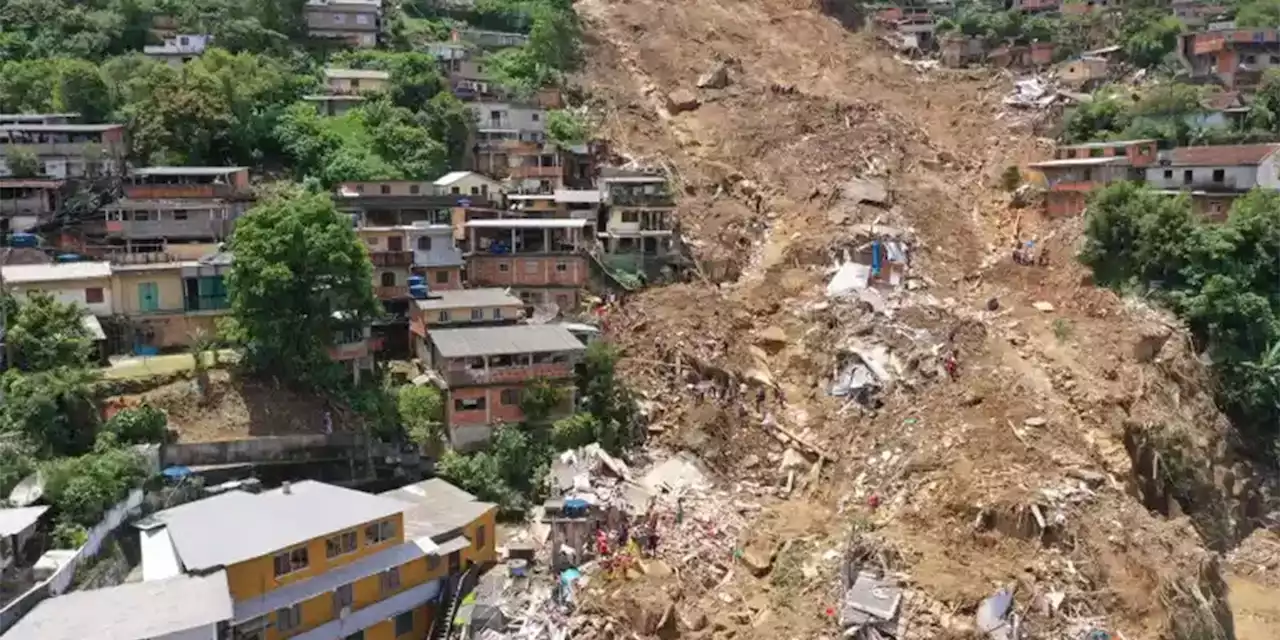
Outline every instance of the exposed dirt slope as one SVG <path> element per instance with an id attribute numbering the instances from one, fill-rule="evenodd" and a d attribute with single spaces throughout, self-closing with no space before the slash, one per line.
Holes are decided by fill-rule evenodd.
<path id="1" fill-rule="evenodd" d="M 581 81 L 606 115 L 604 136 L 624 155 L 669 167 L 681 187 L 680 222 L 701 266 L 702 279 L 633 295 L 610 319 L 610 329 L 627 349 L 626 374 L 650 398 L 664 441 L 697 450 L 719 473 L 782 485 L 788 476 L 775 470 L 788 432 L 829 457 L 803 495 L 767 509 L 755 531 L 774 539 L 799 520 L 817 551 L 840 547 L 852 523 L 872 526 L 871 537 L 910 579 L 909 638 L 968 632 L 976 603 L 1002 585 L 1016 585 L 1018 605 L 1034 638 L 1095 621 L 1130 638 L 1231 636 L 1218 555 L 1248 533 L 1262 506 L 1247 469 L 1227 456 L 1228 425 L 1211 402 L 1204 373 L 1182 331 L 1168 318 L 1093 287 L 1071 257 L 1081 232 L 1079 221 L 1050 223 L 1030 209 L 1014 210 L 994 184 L 1003 168 L 1041 156 L 1049 146 L 1000 106 L 1009 78 L 970 72 L 918 71 L 879 49 L 871 35 L 850 33 L 808 0 L 581 0 L 577 5 L 589 28 L 588 68 Z M 752 616 L 728 615 L 705 632 L 717 637 L 783 638 L 833 630 L 821 611 L 836 604 L 830 562 L 798 584 L 739 573 L 716 590 L 685 589 L 680 596 L 702 610 L 742 610 L 726 601 L 751 603 Z M 854 222 L 911 227 L 919 241 L 910 264 L 918 289 L 892 294 L 887 315 L 823 296 L 834 249 L 848 246 Z M 825 394 L 842 343 L 859 336 L 892 347 L 908 372 L 875 412 Z M 842 197 L 841 184 L 857 176 L 884 179 L 892 199 L 883 207 Z M 1050 251 L 1049 267 L 1016 267 L 1008 256 L 1015 240 L 1034 237 Z M 723 89 L 696 89 L 695 82 L 718 61 L 728 62 L 732 82 Z M 697 96 L 699 107 L 672 114 L 667 95 L 680 89 Z M 952 347 L 959 353 L 959 380 L 941 374 L 939 356 Z M 1047 603 L 1059 592 L 1065 599 L 1051 616 Z"/>

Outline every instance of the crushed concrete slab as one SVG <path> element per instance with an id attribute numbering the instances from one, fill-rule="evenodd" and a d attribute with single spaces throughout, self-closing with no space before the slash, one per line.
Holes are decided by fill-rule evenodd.
<path id="1" fill-rule="evenodd" d="M 653 468 L 640 479 L 641 486 L 655 492 L 659 491 L 682 492 L 693 490 L 702 490 L 709 486 L 707 475 L 700 460 L 686 452 L 682 452 L 662 462 Z"/>
<path id="2" fill-rule="evenodd" d="M 1032 304 L 1033 308 L 1040 311 L 1046 313 L 1055 311 L 1055 306 L 1049 302 L 1043 301 L 1037 301 Z"/>
<path id="3" fill-rule="evenodd" d="M 883 181 L 872 178 L 857 177 L 846 181 L 841 188 L 844 199 L 858 203 L 870 203 L 878 205 L 887 205 L 889 200 L 888 189 Z"/>
<path id="4" fill-rule="evenodd" d="M 712 89 L 722 89 L 728 86 L 731 80 L 729 74 L 728 65 L 723 62 L 718 62 L 708 71 L 699 77 L 696 84 L 697 88 Z"/>

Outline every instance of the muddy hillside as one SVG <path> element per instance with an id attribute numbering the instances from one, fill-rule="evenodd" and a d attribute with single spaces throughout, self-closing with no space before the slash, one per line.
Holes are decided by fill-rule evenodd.
<path id="1" fill-rule="evenodd" d="M 813 0 L 580 0 L 576 6 L 587 27 L 587 68 L 577 80 L 603 118 L 602 136 L 625 158 L 666 168 L 677 188 L 680 232 L 698 268 L 690 282 L 651 288 L 626 299 L 609 319 L 609 330 L 625 350 L 624 373 L 645 400 L 655 446 L 693 451 L 728 495 L 714 507 L 745 521 L 738 534 L 752 570 L 722 570 L 701 581 L 707 560 L 690 553 L 672 575 L 645 580 L 652 593 L 605 593 L 631 602 L 677 603 L 679 633 L 720 638 L 836 637 L 843 595 L 859 576 L 836 557 L 851 557 L 893 580 L 901 596 L 873 638 L 967 637 L 980 629 L 978 606 L 1003 589 L 1023 637 L 1087 637 L 1095 629 L 1128 639 L 1235 637 L 1227 558 L 1268 510 L 1264 483 L 1231 453 L 1230 426 L 1214 405 L 1206 374 L 1182 328 L 1170 316 L 1092 286 L 1086 271 L 1072 259 L 1083 228 L 1080 220 L 1046 221 L 1034 207 L 1017 207 L 999 184 L 1004 169 L 1044 156 L 1051 142 L 1034 135 L 1036 115 L 1004 106 L 1013 78 L 990 71 L 951 71 L 911 66 Z M 875 269 L 879 287 L 853 287 L 859 254 L 874 245 L 891 259 Z M 1017 265 L 1010 250 L 1033 239 L 1037 259 Z"/>

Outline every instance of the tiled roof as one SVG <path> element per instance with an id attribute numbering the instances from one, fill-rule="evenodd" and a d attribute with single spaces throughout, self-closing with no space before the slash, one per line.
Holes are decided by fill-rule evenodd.
<path id="1" fill-rule="evenodd" d="M 1167 166 L 1247 166 L 1259 164 L 1280 149 L 1280 144 L 1257 144 L 1253 145 L 1231 145 L 1188 147 L 1175 148 L 1169 152 Z"/>

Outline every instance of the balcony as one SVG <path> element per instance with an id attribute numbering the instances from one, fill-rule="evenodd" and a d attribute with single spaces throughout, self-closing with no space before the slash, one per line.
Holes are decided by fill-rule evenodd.
<path id="1" fill-rule="evenodd" d="M 378 251 L 376 252 L 371 252 L 371 259 L 374 266 L 381 267 L 407 267 L 413 265 L 414 255 L 413 251 Z"/>
<path id="2" fill-rule="evenodd" d="M 136 199 L 207 199 L 241 197 L 245 197 L 250 194 L 246 191 L 239 191 L 233 185 L 221 184 L 155 184 L 147 185 L 139 184 L 137 185 L 124 185 L 123 190 L 125 197 Z"/>
<path id="3" fill-rule="evenodd" d="M 510 168 L 510 177 L 517 179 L 561 178 L 563 172 L 563 167 L 559 166 L 536 166 L 518 165 Z"/>
<path id="4" fill-rule="evenodd" d="M 666 208 L 673 208 L 675 204 L 673 196 L 668 193 L 641 193 L 616 190 L 610 192 L 608 197 L 610 204 L 629 207 Z"/>
<path id="5" fill-rule="evenodd" d="M 495 383 L 508 384 L 520 383 L 536 378 L 558 379 L 571 378 L 573 374 L 573 365 L 568 361 L 568 356 L 560 356 L 567 361 L 532 365 L 522 364 L 511 366 L 494 366 L 469 368 L 464 365 L 457 368 L 451 367 L 443 372 L 437 372 L 450 387 L 462 387 Z M 527 356 L 506 356 L 507 359 L 515 358 L 527 361 Z M 504 356 L 490 358 L 494 361 Z"/>
<path id="6" fill-rule="evenodd" d="M 156 238 L 223 238 L 229 235 L 235 220 L 216 219 L 208 216 L 200 217 L 192 216 L 193 219 L 183 220 L 112 220 L 106 221 L 106 230 L 109 236 L 133 239 Z"/>
<path id="7" fill-rule="evenodd" d="M 380 300 L 401 300 L 409 297 L 409 291 L 407 286 L 379 286 L 374 288 L 375 296 Z"/>

